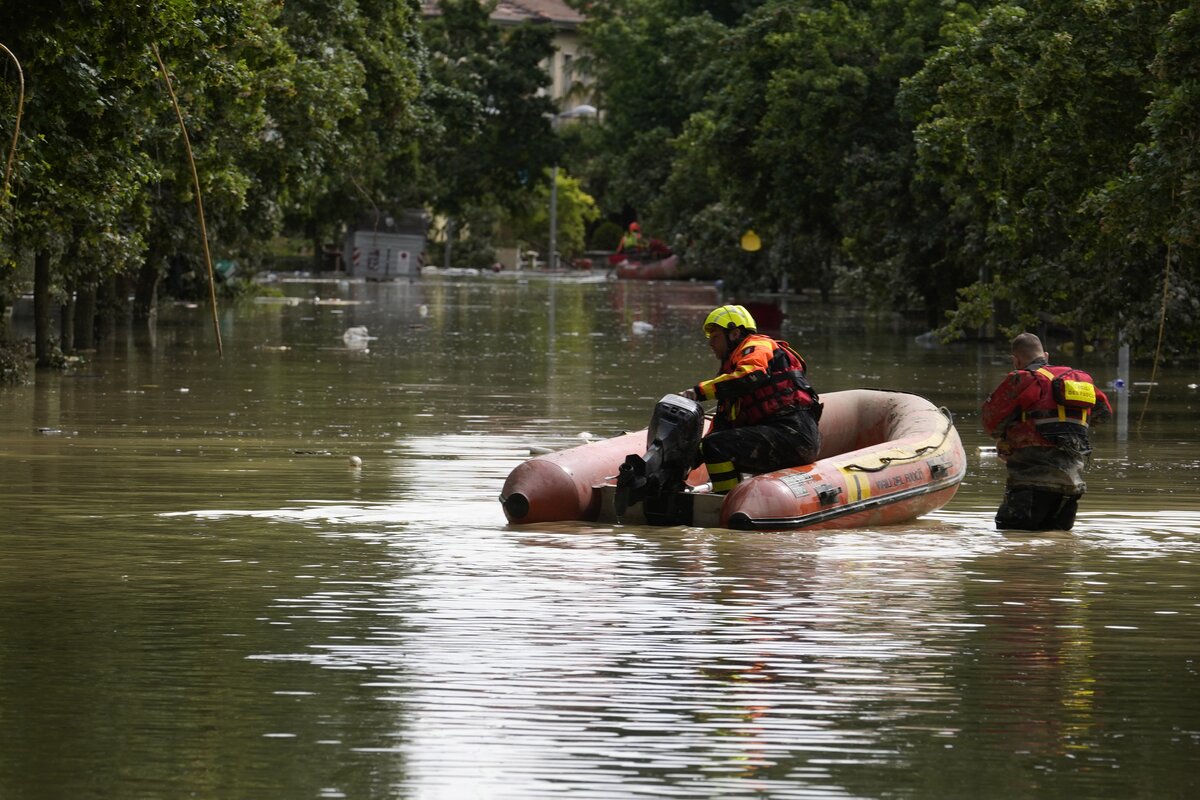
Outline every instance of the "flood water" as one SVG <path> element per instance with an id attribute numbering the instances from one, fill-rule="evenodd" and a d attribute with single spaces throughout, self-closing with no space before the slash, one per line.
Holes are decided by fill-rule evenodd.
<path id="1" fill-rule="evenodd" d="M 1196 366 L 1159 370 L 1157 385 L 1114 394 L 1129 416 L 1127 437 L 1112 424 L 1095 429 L 1096 458 L 1074 532 L 998 533 L 991 522 L 1005 476 L 978 427 L 978 405 L 1008 368 L 1002 346 L 919 347 L 910 325 L 839 306 L 790 302 L 781 333 L 806 356 L 817 389 L 894 388 L 916 391 L 953 411 L 968 454 L 968 478 L 945 509 L 909 525 L 871 530 L 771 533 L 570 523 L 508 528 L 497 499 L 505 475 L 536 447 L 556 448 L 643 427 L 655 400 L 714 371 L 699 323 L 718 299 L 711 286 L 525 281 L 507 277 L 429 278 L 414 283 L 284 282 L 285 298 L 221 309 L 224 358 L 217 357 L 207 308 L 165 307 L 153 334 L 115 335 L 79 366 L 0 394 L 0 798 L 835 798 L 1192 797 L 1200 788 L 1200 467 Z M 1060 360 L 1090 369 L 1102 385 L 1116 376 L 1115 355 Z M 1131 382 L 1149 381 L 1148 367 L 1135 365 Z M 343 340 L 358 325 L 374 338 Z"/>

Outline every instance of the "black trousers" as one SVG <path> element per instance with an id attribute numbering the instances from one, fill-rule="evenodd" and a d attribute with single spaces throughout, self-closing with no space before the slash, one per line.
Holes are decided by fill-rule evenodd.
<path id="1" fill-rule="evenodd" d="M 1040 531 L 1045 530 L 1070 530 L 1073 526 L 1081 494 L 1069 495 L 1047 490 L 1024 488 L 1007 488 L 995 518 L 996 528 L 1002 529 Z"/>
<path id="2" fill-rule="evenodd" d="M 794 413 L 772 419 L 763 424 L 718 431 L 708 435 L 701 442 L 701 457 L 708 466 L 714 490 L 723 491 L 737 484 L 737 473 L 757 474 L 812 463 L 820 450 L 820 435 L 817 423 L 806 409 Z"/>

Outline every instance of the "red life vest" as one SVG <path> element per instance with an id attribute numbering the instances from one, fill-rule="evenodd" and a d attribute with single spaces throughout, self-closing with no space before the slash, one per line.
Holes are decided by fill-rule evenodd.
<path id="1" fill-rule="evenodd" d="M 1064 431 L 1064 424 L 1077 426 L 1084 430 L 1088 427 L 1089 419 L 1097 401 L 1097 394 L 1092 377 L 1087 372 L 1063 366 L 1044 366 L 1029 370 L 1034 379 L 1015 401 L 1021 410 L 1019 421 L 1010 427 L 1005 438 L 1016 444 L 1033 440 L 1048 444 L 1044 434 Z"/>
<path id="2" fill-rule="evenodd" d="M 787 342 L 774 340 L 754 333 L 751 337 L 773 343 L 772 355 L 767 367 L 767 380 L 745 395 L 718 404 L 717 415 L 726 418 L 733 427 L 740 427 L 758 424 L 787 410 L 807 408 L 817 402 L 818 394 L 806 379 L 806 365 L 802 357 L 792 349 Z"/>

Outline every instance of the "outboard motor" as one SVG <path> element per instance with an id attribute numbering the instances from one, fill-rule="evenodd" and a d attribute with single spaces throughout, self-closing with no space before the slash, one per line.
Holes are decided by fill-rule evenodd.
<path id="1" fill-rule="evenodd" d="M 662 398 L 655 407 L 647 433 L 647 449 L 644 457 L 631 453 L 620 467 L 614 501 L 614 509 L 619 519 L 631 505 L 642 502 L 647 521 L 652 524 L 673 525 L 677 517 L 674 496 L 686 488 L 686 479 L 695 464 L 703 431 L 704 413 L 700 403 L 672 393 Z"/>

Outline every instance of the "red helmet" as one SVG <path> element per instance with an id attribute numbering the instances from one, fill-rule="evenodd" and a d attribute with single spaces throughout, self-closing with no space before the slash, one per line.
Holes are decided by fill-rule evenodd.
<path id="1" fill-rule="evenodd" d="M 640 225 L 636 222 L 632 222 L 629 226 L 629 231 L 640 231 Z"/>

